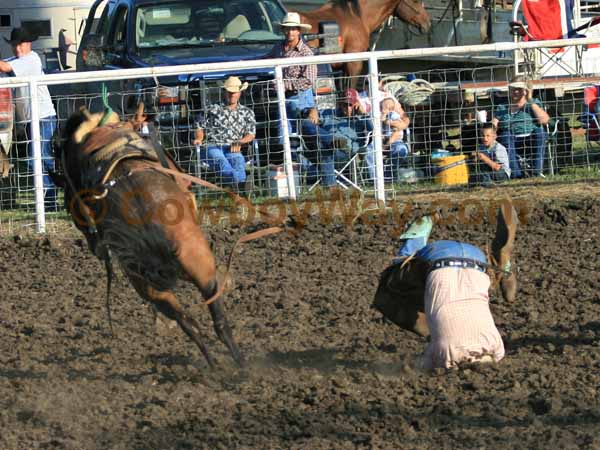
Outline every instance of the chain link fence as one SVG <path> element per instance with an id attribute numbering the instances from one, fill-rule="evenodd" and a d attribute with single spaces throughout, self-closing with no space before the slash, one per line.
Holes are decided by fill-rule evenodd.
<path id="1" fill-rule="evenodd" d="M 126 120 L 132 116 L 140 102 L 145 103 L 149 132 L 174 158 L 184 171 L 239 193 L 258 203 L 275 198 L 306 199 L 333 188 L 375 198 L 380 201 L 417 192 L 468 189 L 474 186 L 556 181 L 565 182 L 600 178 L 600 130 L 596 108 L 600 78 L 578 76 L 527 80 L 534 97 L 547 114 L 548 120 L 535 119 L 523 134 L 510 133 L 506 120 L 519 113 L 507 88 L 515 70 L 513 66 L 491 66 L 473 69 L 450 69 L 378 74 L 375 53 L 371 56 L 369 75 L 350 79 L 321 69 L 315 95 L 319 121 L 310 116 L 310 108 L 298 109 L 291 115 L 279 70 L 273 79 L 256 79 L 230 67 L 228 72 L 249 82 L 249 88 L 243 91 L 240 102 L 255 113 L 256 135 L 253 142 L 242 147 L 243 173 L 233 183 L 228 168 L 212 160 L 206 144 L 194 144 L 196 131 L 210 105 L 224 101 L 223 77 L 210 81 L 194 81 L 194 72 L 182 73 L 171 79 L 161 77 L 137 78 L 121 74 L 113 79 L 71 83 L 51 81 L 50 90 L 57 114 L 56 133 L 50 138 L 20 119 L 19 108 L 32 100 L 14 90 L 16 80 L 10 85 L 0 85 L 0 134 L 3 158 L 0 185 L 0 229 L 4 233 L 31 231 L 54 231 L 57 220 L 66 215 L 62 204 L 55 213 L 47 204 L 39 204 L 44 194 L 36 196 L 36 187 L 43 190 L 43 183 L 35 184 L 35 132 L 39 133 L 38 144 L 42 148 L 47 140 L 53 153 L 39 152 L 42 170 L 58 165 L 53 159 L 60 147 L 60 134 L 69 115 L 83 106 L 94 112 L 102 110 L 108 105 Z M 511 173 L 504 177 L 488 176 L 504 169 L 487 163 L 478 155 L 490 146 L 489 133 L 509 151 Z M 218 198 L 222 193 L 194 187 L 200 201 Z M 497 125 L 497 132 L 489 127 L 499 118 L 503 119 Z M 207 138 L 219 130 L 205 129 Z M 519 165 L 520 173 L 515 173 L 513 161 Z M 103 87 L 109 94 L 103 97 Z"/>

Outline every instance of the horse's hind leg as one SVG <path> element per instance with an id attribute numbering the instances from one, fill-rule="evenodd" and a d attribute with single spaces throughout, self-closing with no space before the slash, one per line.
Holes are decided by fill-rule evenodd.
<path id="1" fill-rule="evenodd" d="M 173 293 L 169 291 L 158 291 L 150 286 L 145 282 L 131 277 L 130 279 L 137 292 L 146 300 L 152 304 L 157 310 L 168 318 L 177 322 L 181 328 L 198 347 L 211 367 L 215 365 L 213 358 L 210 355 L 207 348 L 201 339 L 198 323 L 194 319 L 184 312 Z"/>
<path id="2" fill-rule="evenodd" d="M 206 241 L 200 234 L 195 239 L 190 237 L 186 241 L 185 246 L 179 245 L 180 251 L 179 260 L 182 267 L 201 292 L 205 299 L 211 298 L 216 292 L 218 288 L 214 258 Z M 245 365 L 240 351 L 232 335 L 231 329 L 227 319 L 223 308 L 221 299 L 217 299 L 209 305 L 209 308 L 213 322 L 215 331 L 220 340 L 226 345 L 236 363 L 241 366 Z"/>

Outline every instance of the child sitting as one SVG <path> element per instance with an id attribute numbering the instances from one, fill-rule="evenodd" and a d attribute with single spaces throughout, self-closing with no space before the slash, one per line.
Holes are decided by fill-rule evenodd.
<path id="1" fill-rule="evenodd" d="M 508 153 L 505 147 L 496 140 L 496 131 L 495 126 L 491 123 L 484 123 L 481 128 L 480 143 L 478 150 L 472 153 L 471 156 L 475 162 L 474 167 L 474 173 L 470 176 L 473 183 L 489 185 L 494 181 L 503 181 L 509 179 L 511 174 L 509 163 Z"/>

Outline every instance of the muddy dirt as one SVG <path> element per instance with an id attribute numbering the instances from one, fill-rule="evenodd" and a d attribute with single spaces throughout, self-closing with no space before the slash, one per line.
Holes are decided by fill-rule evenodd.
<path id="1" fill-rule="evenodd" d="M 208 313 L 197 292 L 183 283 L 178 287 L 178 297 L 202 324 L 207 343 L 218 362 L 218 369 L 210 371 L 198 351 L 180 331 L 156 333 L 151 313 L 119 274 L 114 285 L 112 303 L 115 337 L 111 339 L 104 306 L 105 282 L 101 264 L 89 254 L 82 240 L 73 232 L 46 237 L 3 236 L 0 241 L 0 449 L 295 449 L 600 448 L 600 201 L 598 185 L 584 196 L 520 194 L 527 206 L 526 222 L 519 231 L 516 258 L 521 286 L 516 303 L 506 304 L 494 293 L 491 308 L 506 346 L 507 357 L 497 365 L 475 366 L 425 375 L 410 368 L 411 359 L 425 347 L 425 340 L 384 322 L 370 307 L 379 272 L 387 265 L 397 246 L 394 224 L 370 225 L 357 221 L 351 226 L 310 221 L 298 239 L 282 234 L 248 244 L 235 256 L 235 289 L 226 296 L 226 306 L 235 336 L 248 360 L 248 368 L 238 369 L 214 335 Z M 485 246 L 492 229 L 486 221 L 480 224 L 444 224 L 434 229 L 433 238 L 455 238 Z M 206 231 L 221 262 L 241 230 L 219 228 Z"/>

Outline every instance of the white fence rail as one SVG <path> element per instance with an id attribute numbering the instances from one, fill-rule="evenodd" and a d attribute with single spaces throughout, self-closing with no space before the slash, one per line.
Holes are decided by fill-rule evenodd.
<path id="1" fill-rule="evenodd" d="M 73 85 L 83 83 L 153 78 L 159 86 L 158 78 L 199 73 L 234 73 L 249 69 L 273 68 L 280 122 L 286 123 L 287 119 L 283 86 L 283 75 L 282 68 L 287 66 L 309 64 L 328 64 L 355 61 L 366 61 L 368 65 L 368 82 L 371 111 L 370 115 L 373 126 L 373 144 L 375 152 L 375 171 L 374 188 L 375 199 L 385 204 L 386 194 L 384 171 L 382 127 L 380 105 L 375 92 L 379 89 L 380 75 L 378 71 L 378 61 L 393 59 L 412 59 L 438 55 L 463 54 L 476 54 L 486 52 L 505 52 L 554 47 L 583 46 L 600 43 L 600 38 L 588 38 L 535 42 L 513 43 L 509 42 L 472 46 L 416 49 L 315 56 L 302 58 L 240 61 L 223 63 L 144 68 L 140 69 L 113 70 L 86 72 L 66 72 L 38 77 L 16 78 L 0 78 L 0 89 L 28 86 L 31 94 L 29 98 L 31 113 L 31 140 L 34 163 L 33 172 L 35 212 L 35 227 L 37 232 L 46 232 L 46 211 L 44 210 L 39 112 L 37 93 L 37 86 Z M 281 127 L 283 140 L 283 156 L 288 190 L 290 198 L 296 198 L 298 190 L 296 183 L 289 132 L 286 127 Z M 540 88 L 545 82 L 549 86 L 569 85 L 569 80 L 552 79 L 537 83 Z M 587 78 L 577 79 L 577 86 L 588 84 Z M 506 78 L 498 82 L 493 86 L 506 86 Z M 474 82 L 471 91 L 477 93 L 478 88 Z M 465 89 L 457 83 L 456 88 Z M 418 114 L 425 113 L 419 109 Z"/>

